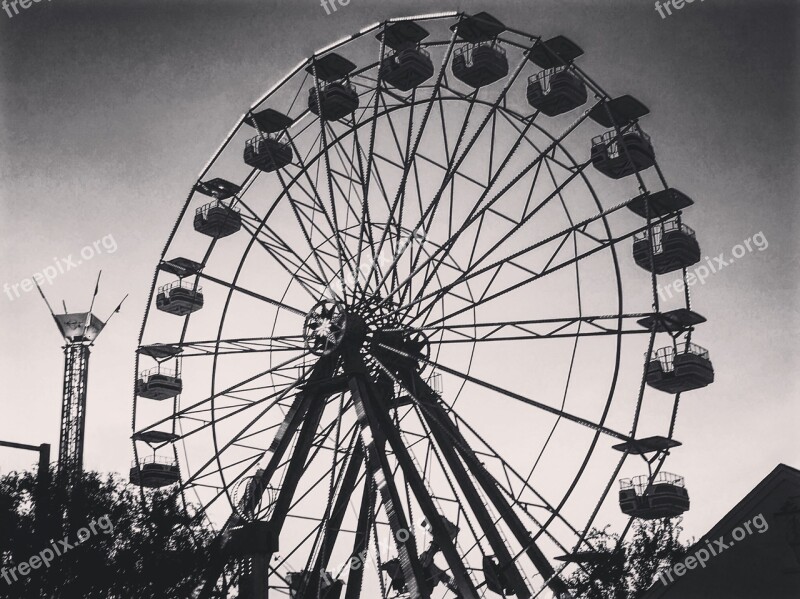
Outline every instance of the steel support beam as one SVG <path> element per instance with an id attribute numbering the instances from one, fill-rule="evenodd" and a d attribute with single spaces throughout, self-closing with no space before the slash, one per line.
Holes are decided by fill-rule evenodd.
<path id="1" fill-rule="evenodd" d="M 277 432 L 269 449 L 272 454 L 266 467 L 257 474 L 258 478 L 242 499 L 243 503 L 236 508 L 245 510 L 257 504 L 261 498 L 259 494 L 251 492 L 256 487 L 262 494 L 283 460 L 285 453 L 289 449 L 298 429 L 307 422 L 309 412 L 312 405 L 319 407 L 324 405 L 325 396 L 311 392 L 301 391 L 296 395 L 292 405 L 287 413 L 281 426 Z M 209 567 L 209 573 L 199 599 L 207 599 L 211 597 L 214 588 L 228 560 L 226 548 L 230 531 L 241 522 L 242 516 L 236 512 L 229 517 L 214 544 L 214 561 Z M 323 381 L 330 378 L 333 368 L 331 359 L 324 358 L 317 362 L 308 378 L 309 384 Z M 316 431 L 316 425 L 310 435 L 309 446 Z M 300 465 L 301 473 L 305 464 Z M 321 409 L 318 416 L 321 417 Z M 279 533 L 279 528 L 275 534 Z"/>
<path id="2" fill-rule="evenodd" d="M 495 556 L 513 588 L 516 596 L 520 599 L 527 599 L 531 597 L 531 592 L 515 563 L 505 541 L 496 526 L 493 518 L 487 509 L 472 480 L 453 446 L 453 442 L 437 418 L 431 417 L 429 411 L 420 408 L 421 416 L 427 423 L 443 457 L 447 463 L 488 541 Z M 416 400 L 425 407 L 438 402 L 438 397 L 423 380 L 418 373 L 414 371 L 408 389 Z"/>
<path id="3" fill-rule="evenodd" d="M 477 599 L 479 594 L 454 544 L 443 518 L 429 494 L 424 482 L 385 407 L 389 403 L 380 400 L 370 388 L 372 386 L 363 370 L 356 368 L 347 373 L 350 378 L 351 389 L 360 421 L 365 420 L 369 423 L 368 435 L 373 436 L 376 441 L 387 442 L 401 466 L 406 482 L 414 494 L 431 528 L 434 540 L 442 552 L 454 581 L 463 599 Z M 386 475 L 391 476 L 390 471 L 382 477 L 376 479 L 379 489 L 395 488 Z M 364 438 L 369 447 L 376 447 L 372 439 Z M 349 359 L 362 359 L 353 352 Z M 380 456 L 385 461 L 385 451 Z"/>
<path id="4" fill-rule="evenodd" d="M 364 458 L 363 447 L 360 443 L 357 443 L 350 457 L 333 506 L 329 512 L 322 539 L 321 548 L 313 566 L 306 574 L 298 596 L 302 598 L 309 598 L 314 597 L 319 586 L 321 577 L 327 569 L 330 558 L 337 540 L 349 501 L 356 488 L 358 478 Z"/>
<path id="5" fill-rule="evenodd" d="M 89 344 L 79 343 L 69 343 L 64 347 L 65 365 L 60 432 L 58 467 L 59 474 L 70 495 L 74 486 L 81 477 L 83 466 L 83 457 L 86 415 L 88 372 L 90 349 Z"/>
<path id="6" fill-rule="evenodd" d="M 502 492 L 496 479 L 488 472 L 469 446 L 466 441 L 447 415 L 440 402 L 424 402 L 424 409 L 429 411 L 429 418 L 438 422 L 441 428 L 449 437 L 453 446 L 458 452 L 489 499 L 518 542 L 524 549 L 528 557 L 545 580 L 549 580 L 548 587 L 557 596 L 562 596 L 568 592 L 568 587 L 560 577 L 556 576 L 555 570 L 543 553 L 532 540 L 529 532 Z"/>
<path id="7" fill-rule="evenodd" d="M 393 534 L 410 599 L 430 598 L 430 593 L 427 588 L 426 580 L 417 551 L 415 538 L 403 511 L 401 500 L 393 479 L 393 474 L 384 449 L 386 438 L 383 434 L 389 431 L 380 425 L 377 416 L 379 410 L 373 409 L 374 395 L 369 390 L 367 378 L 362 372 L 349 373 L 349 385 L 362 433 L 362 437 L 366 450 L 368 472 L 375 482 Z M 400 536 L 406 537 L 406 541 L 401 541 Z"/>
<path id="8" fill-rule="evenodd" d="M 353 556 L 361 556 L 368 550 L 370 537 L 370 515 L 374 510 L 377 497 L 370 477 L 366 477 L 364 483 L 364 488 L 353 547 Z M 363 580 L 364 565 L 360 568 L 350 568 L 344 599 L 360 599 Z M 380 550 L 376 546 L 376 551 Z"/>

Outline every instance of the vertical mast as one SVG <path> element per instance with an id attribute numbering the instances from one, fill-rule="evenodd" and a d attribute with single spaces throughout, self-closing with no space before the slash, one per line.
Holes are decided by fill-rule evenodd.
<path id="1" fill-rule="evenodd" d="M 86 414 L 88 374 L 90 347 L 89 343 L 77 342 L 68 344 L 64 347 L 65 361 L 58 462 L 59 474 L 70 491 L 80 477 L 83 469 L 83 456 Z"/>
<path id="2" fill-rule="evenodd" d="M 94 302 L 99 290 L 100 273 L 96 285 L 88 312 L 68 313 L 64 304 L 65 314 L 54 314 L 50 304 L 35 279 L 36 285 L 50 312 L 65 342 L 64 349 L 65 360 L 61 412 L 58 463 L 58 473 L 60 482 L 64 487 L 71 502 L 74 489 L 82 475 L 84 443 L 86 423 L 87 393 L 89 359 L 92 345 L 113 314 L 121 310 L 122 301 L 105 323 L 92 313 Z"/>

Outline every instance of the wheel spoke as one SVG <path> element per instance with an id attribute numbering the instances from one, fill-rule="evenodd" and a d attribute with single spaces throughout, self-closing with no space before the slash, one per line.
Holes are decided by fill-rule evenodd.
<path id="1" fill-rule="evenodd" d="M 420 361 L 441 371 L 458 377 L 466 381 L 485 388 L 523 403 L 537 408 L 612 437 L 626 441 L 632 441 L 630 437 L 584 418 L 579 417 L 548 405 L 516 393 L 446 366 L 442 364 L 422 357 L 416 356 Z M 412 356 L 385 344 L 380 343 L 377 345 L 383 349 L 408 358 Z"/>
<path id="2" fill-rule="evenodd" d="M 459 277 L 456 281 L 443 286 L 441 290 L 427 294 L 421 298 L 403 306 L 405 308 L 425 300 L 431 300 L 428 304 L 435 304 L 446 294 L 459 285 L 463 284 L 476 277 L 491 271 L 497 272 L 505 265 L 512 264 L 514 259 L 530 253 L 534 250 L 554 242 L 559 242 L 557 248 L 540 272 L 531 272 L 531 276 L 492 294 L 488 295 L 488 286 L 481 300 L 470 306 L 454 311 L 447 316 L 427 324 L 435 324 L 474 308 L 568 266 L 630 238 L 648 229 L 647 225 L 636 228 L 626 233 L 610 239 L 574 257 L 555 264 L 552 264 L 563 246 L 572 234 L 594 222 L 601 219 L 627 205 L 630 201 L 626 201 L 563 230 L 543 240 L 528 246 L 503 259 Z M 425 309 L 421 309 L 419 313 L 425 313 Z M 526 271 L 525 266 L 520 268 Z"/>
<path id="3" fill-rule="evenodd" d="M 558 137 L 554 139 L 551 145 L 535 159 L 524 168 L 489 201 L 485 205 L 481 205 L 491 188 L 487 188 L 476 203 L 460 228 L 439 248 L 430 256 L 429 261 L 435 261 L 442 254 L 451 250 L 459 238 L 469 227 L 480 219 L 510 190 L 529 172 L 534 168 L 538 169 L 546 154 L 558 145 L 588 117 L 590 110 L 588 110 Z M 519 145 L 532 124 L 532 119 L 526 126 L 516 141 L 513 150 L 507 155 L 504 164 L 498 170 L 495 177 L 496 181 L 510 159 L 511 155 Z M 402 284 L 406 283 L 421 270 L 423 266 L 417 266 Z M 424 291 L 424 287 L 417 292 L 417 296 L 409 303 L 413 305 L 418 303 Z M 438 263 L 434 265 L 434 270 L 426 279 L 431 280 L 442 261 L 441 258 Z M 580 173 L 576 172 L 561 185 L 562 189 Z M 555 192 L 544 201 L 542 205 L 554 197 Z M 533 212 L 520 225 L 529 220 Z M 590 163 L 586 162 L 580 170 Z"/>
<path id="4" fill-rule="evenodd" d="M 639 326 L 627 328 L 619 326 L 614 327 L 613 324 L 648 317 L 651 313 L 587 316 L 509 321 L 484 322 L 465 324 L 450 324 L 442 323 L 416 327 L 410 330 L 422 332 L 431 337 L 441 333 L 442 337 L 437 337 L 436 343 L 446 344 L 455 343 L 470 343 L 486 341 L 511 341 L 598 336 L 625 334 L 650 334 L 649 330 Z M 387 332 L 400 332 L 408 329 L 387 329 Z M 590 326 L 591 330 L 580 330 L 583 324 Z"/>

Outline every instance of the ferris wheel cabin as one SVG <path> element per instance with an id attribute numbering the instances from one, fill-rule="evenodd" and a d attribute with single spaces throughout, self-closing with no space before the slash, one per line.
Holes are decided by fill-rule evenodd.
<path id="1" fill-rule="evenodd" d="M 203 307 L 204 299 L 201 287 L 196 287 L 192 284 L 179 279 L 179 280 L 169 284 L 159 287 L 156 299 L 156 305 L 157 309 L 167 313 L 180 316 L 184 316 L 199 310 Z"/>
<path id="2" fill-rule="evenodd" d="M 241 218 L 238 208 L 233 208 L 223 202 L 234 197 L 240 192 L 241 187 L 224 179 L 217 178 L 201 182 L 195 186 L 195 190 L 214 199 L 211 202 L 196 209 L 193 225 L 196 231 L 214 238 L 222 238 L 237 232 L 241 227 Z M 189 264 L 178 265 L 179 271 Z M 179 258 L 187 263 L 192 261 L 185 259 Z M 174 272 L 180 276 L 186 276 L 178 272 Z"/>
<path id="3" fill-rule="evenodd" d="M 473 16 L 466 16 L 451 28 L 459 38 L 467 43 L 455 51 L 452 62 L 452 71 L 454 76 L 461 81 L 471 87 L 478 88 L 491 84 L 503 78 L 508 74 L 509 66 L 505 50 L 500 46 L 497 38 L 506 28 L 500 21 L 487 13 L 483 12 Z"/>
<path id="4" fill-rule="evenodd" d="M 486 41 L 466 45 L 456 50 L 452 64 L 453 75 L 462 82 L 474 88 L 479 88 L 493 83 L 505 77 L 508 73 L 508 61 L 504 49 L 495 41 Z"/>
<path id="5" fill-rule="evenodd" d="M 250 166 L 265 172 L 273 172 L 288 165 L 294 156 L 291 147 L 288 142 L 281 141 L 277 135 L 259 135 L 250 139 L 245 142 L 244 157 L 244 162 Z"/>
<path id="6" fill-rule="evenodd" d="M 529 78 L 526 92 L 528 103 L 535 109 L 550 117 L 565 113 L 584 104 L 588 97 L 585 83 L 575 72 L 569 69 L 569 64 L 583 54 L 583 50 L 576 44 L 564 36 L 557 36 L 545 42 L 540 40 L 528 53 L 528 58 L 543 70 Z"/>
<path id="7" fill-rule="evenodd" d="M 620 179 L 646 169 L 655 164 L 655 154 L 649 136 L 639 129 L 629 129 L 618 135 L 614 129 L 592 139 L 591 158 L 593 166 L 601 173 L 613 179 Z"/>
<path id="8" fill-rule="evenodd" d="M 660 349 L 648 358 L 648 365 L 646 379 L 647 384 L 658 390 L 669 393 L 676 393 L 693 390 L 707 386 L 714 382 L 714 369 L 707 350 L 692 343 L 681 343 L 677 348 L 667 347 Z"/>
<path id="9" fill-rule="evenodd" d="M 650 478 L 646 475 L 620 480 L 621 489 L 619 493 L 620 508 L 624 514 L 646 520 L 676 517 L 689 510 L 690 504 L 689 496 L 684 484 L 683 477 L 661 471 L 655 478 L 651 484 L 647 484 Z"/>
<path id="10" fill-rule="evenodd" d="M 452 67 L 453 75 L 458 79 L 471 87 L 478 88 L 491 84 L 505 77 L 508 73 L 508 61 L 504 50 L 495 40 L 470 44 L 456 50 L 453 60 Z"/>
<path id="11" fill-rule="evenodd" d="M 211 202 L 197 208 L 195 213 L 194 224 L 195 231 L 214 238 L 222 238 L 234 234 L 240 230 L 242 225 L 241 216 L 238 208 L 227 205 L 221 199 L 216 199 Z"/>
<path id="12" fill-rule="evenodd" d="M 695 232 L 691 229 L 674 218 L 652 227 L 652 236 L 648 230 L 634 235 L 633 256 L 637 265 L 646 270 L 659 274 L 664 274 L 685 268 L 700 261 L 701 255 Z"/>
<path id="13" fill-rule="evenodd" d="M 649 113 L 649 109 L 637 99 L 629 95 L 624 95 L 619 97 L 602 101 L 589 111 L 589 117 L 602 126 L 611 130 L 592 139 L 591 159 L 594 166 L 598 171 L 613 179 L 620 179 L 655 165 L 655 154 L 649 137 L 636 125 L 636 121 Z"/>
<path id="14" fill-rule="evenodd" d="M 140 397 L 160 401 L 174 397 L 178 395 L 182 392 L 182 380 L 175 371 L 166 369 L 161 369 L 160 366 L 141 372 L 137 380 L 136 392 Z"/>
<path id="15" fill-rule="evenodd" d="M 405 92 L 417 87 L 430 78 L 434 72 L 434 67 L 428 52 L 418 44 L 429 35 L 428 31 L 412 21 L 400 21 L 389 26 L 376 37 L 395 52 L 382 60 L 379 72 L 379 78 L 399 90 Z"/>
<path id="16" fill-rule="evenodd" d="M 529 78 L 526 95 L 528 103 L 535 109 L 550 117 L 556 116 L 570 111 L 584 104 L 588 97 L 585 84 L 577 75 L 563 66 L 543 70 Z"/>
<path id="17" fill-rule="evenodd" d="M 337 53 L 331 53 L 313 61 L 305 70 L 318 80 L 319 90 L 316 85 L 309 89 L 308 107 L 311 112 L 325 121 L 337 121 L 354 112 L 359 107 L 359 98 L 356 89 L 348 80 L 350 74 L 357 66 Z"/>
<path id="18" fill-rule="evenodd" d="M 243 156 L 244 162 L 248 165 L 264 172 L 272 172 L 288 165 L 293 160 L 293 153 L 290 143 L 282 139 L 283 134 L 293 122 L 291 118 L 277 111 L 271 109 L 267 109 L 258 113 L 252 114 L 245 119 L 246 123 L 257 130 L 258 135 L 246 141 Z"/>
<path id="19" fill-rule="evenodd" d="M 130 483 L 148 488 L 162 488 L 174 484 L 180 480 L 180 472 L 178 464 L 169 459 L 154 456 L 144 458 L 140 464 L 134 462 L 130 470 Z"/>

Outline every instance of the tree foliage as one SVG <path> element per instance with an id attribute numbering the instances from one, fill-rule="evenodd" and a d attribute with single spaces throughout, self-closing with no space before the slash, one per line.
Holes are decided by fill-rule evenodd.
<path id="1" fill-rule="evenodd" d="M 149 490 L 147 503 L 141 501 L 138 488 L 133 488 L 114 475 L 102 476 L 95 472 L 86 473 L 76 489 L 67 526 L 60 516 L 67 511 L 67 496 L 55 475 L 47 491 L 47 514 L 36 506 L 36 476 L 29 472 L 13 472 L 0 477 L 0 569 L 0 599 L 186 599 L 194 596 L 210 563 L 221 558 L 214 555 L 213 533 L 202 520 L 187 513 L 177 494 Z M 637 599 L 657 578 L 659 573 L 685 557 L 688 546 L 680 542 L 680 521 L 665 520 L 635 521 L 631 540 L 619 543 L 619 536 L 604 530 L 593 529 L 586 538 L 603 557 L 578 568 L 566 579 L 574 597 L 584 599 Z M 25 575 L 20 574 L 19 565 L 57 546 L 60 550 L 47 567 L 43 563 Z M 88 531 L 92 522 L 96 525 L 88 537 L 81 530 Z M 62 540 L 70 546 L 65 551 Z"/>
<path id="2" fill-rule="evenodd" d="M 36 506 L 36 478 L 34 474 L 13 472 L 0 477 L 0 566 L 4 568 L 0 583 L 0 598 L 5 599 L 170 599 L 191 597 L 200 582 L 210 555 L 212 533 L 200 518 L 193 519 L 184 509 L 178 496 L 170 492 L 148 491 L 147 503 L 141 500 L 138 488 L 131 487 L 113 475 L 103 476 L 94 472 L 86 473 L 76 488 L 75 500 L 69 510 L 69 524 L 64 524 L 61 516 L 67 507 L 66 494 L 54 475 L 48 491 L 49 515 Z M 24 561 L 34 566 L 36 555 L 42 563 L 25 577 L 20 574 L 19 567 Z M 42 552 L 49 549 L 55 554 L 56 547 L 62 552 L 44 566 Z"/>
<path id="3" fill-rule="evenodd" d="M 685 557 L 689 545 L 681 542 L 679 538 L 682 531 L 679 520 L 662 519 L 649 521 L 635 520 L 631 541 L 619 542 L 619 535 L 609 533 L 607 529 L 593 529 L 586 538 L 605 557 L 595 562 L 584 564 L 566 580 L 575 597 L 585 599 L 635 599 L 651 586 L 661 572 Z"/>

